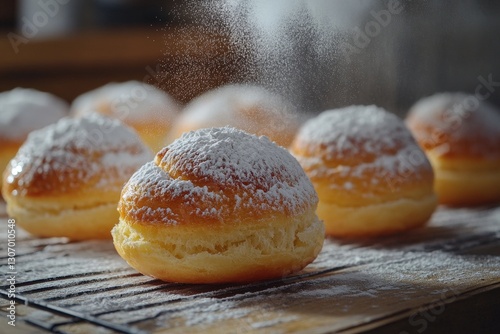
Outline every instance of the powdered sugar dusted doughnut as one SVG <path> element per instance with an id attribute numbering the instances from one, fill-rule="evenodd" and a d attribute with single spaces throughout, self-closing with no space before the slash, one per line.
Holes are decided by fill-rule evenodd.
<path id="1" fill-rule="evenodd" d="M 196 98 L 188 104 L 176 122 L 172 132 L 172 140 L 179 137 L 185 132 L 203 128 L 230 126 L 258 135 L 264 135 L 282 146 L 288 146 L 291 142 L 299 125 L 297 117 L 293 107 L 282 98 L 258 86 L 238 84 L 234 84 L 221 87 L 205 93 Z"/>
<path id="2" fill-rule="evenodd" d="M 77 117 L 91 113 L 96 112 L 118 119 L 135 129 L 147 145 L 151 147 L 155 152 L 162 147 L 174 120 L 179 112 L 180 108 L 179 104 L 170 96 L 165 92 L 151 85 L 136 81 L 129 81 L 120 83 L 111 83 L 81 95 L 74 100 L 70 111 Z"/>
<path id="3" fill-rule="evenodd" d="M 436 175 L 435 189 L 441 203 L 453 205 L 466 205 L 481 204 L 500 201 L 500 111 L 487 102 L 481 101 L 477 96 L 460 93 L 441 93 L 421 100 L 412 107 L 407 118 L 408 126 L 427 155 L 434 168 Z"/>
<path id="4" fill-rule="evenodd" d="M 50 124 L 54 123 L 61 118 L 67 115 L 69 107 L 66 102 L 51 94 L 31 89 L 17 88 L 10 91 L 0 93 L 0 174 L 4 170 L 8 163 L 14 156 L 31 131 L 42 128 Z"/>
<path id="5" fill-rule="evenodd" d="M 325 221 L 327 233 L 334 236 L 367 236 L 393 233 L 421 225 L 426 222 L 436 207 L 436 199 L 432 189 L 433 179 L 433 171 L 425 156 L 402 121 L 397 117 L 380 108 L 373 106 L 353 106 L 340 109 L 326 111 L 315 118 L 308 121 L 300 130 L 292 146 L 292 152 L 299 161 L 314 185 L 319 197 L 318 216 Z"/>
<path id="6" fill-rule="evenodd" d="M 235 282 L 257 280 L 282 276 L 300 270 L 315 258 L 322 246 L 324 235 L 324 227 L 315 214 L 317 196 L 313 187 L 296 160 L 284 149 L 274 144 L 265 137 L 257 137 L 236 129 L 228 127 L 205 129 L 187 133 L 157 154 L 153 162 L 149 162 L 136 172 L 124 187 L 119 205 L 120 222 L 112 231 L 116 249 L 129 264 L 144 274 L 169 281 L 196 283 Z"/>
<path id="7" fill-rule="evenodd" d="M 65 118 L 46 128 L 32 132 L 8 166 L 4 175 L 3 195 L 7 203 L 8 214 L 17 220 L 18 224 L 29 232 L 39 236 L 64 236 L 74 239 L 101 238 L 110 238 L 110 231 L 118 218 L 116 209 L 122 186 L 137 169 L 152 157 L 151 151 L 141 142 L 136 133 L 119 122 L 99 115 L 95 114 L 78 119 Z"/>

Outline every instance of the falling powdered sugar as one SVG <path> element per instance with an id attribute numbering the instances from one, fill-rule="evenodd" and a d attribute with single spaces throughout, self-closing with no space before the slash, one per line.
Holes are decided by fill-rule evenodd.
<path id="1" fill-rule="evenodd" d="M 257 82 L 281 94 L 301 110 L 311 112 L 324 109 L 326 105 L 339 105 L 339 99 L 346 101 L 351 100 L 346 96 L 353 96 L 352 89 L 347 90 L 355 78 L 345 76 L 343 81 L 338 78 L 348 70 L 339 68 L 346 63 L 345 40 L 372 4 L 359 1 L 355 2 L 338 0 L 275 0 L 271 1 L 261 0 L 248 1 L 240 0 L 215 0 L 203 2 L 200 6 L 199 1 L 190 1 L 194 12 L 204 5 L 206 13 L 200 13 L 198 20 L 210 21 L 205 25 L 219 26 L 223 27 L 222 32 L 229 35 L 233 45 L 237 47 L 239 55 L 245 59 L 238 73 L 247 82 Z M 346 93 L 344 98 L 338 91 L 340 87 Z"/>

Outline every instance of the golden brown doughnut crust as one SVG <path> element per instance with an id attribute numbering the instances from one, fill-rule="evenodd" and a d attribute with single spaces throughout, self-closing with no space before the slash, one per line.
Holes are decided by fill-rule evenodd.
<path id="1" fill-rule="evenodd" d="M 232 128 L 200 129 L 186 134 L 158 153 L 153 161 L 146 164 L 134 174 L 124 187 L 119 205 L 120 222 L 112 231 L 117 252 L 135 268 L 145 274 L 169 281 L 196 283 L 237 282 L 279 277 L 301 269 L 315 258 L 320 251 L 324 235 L 324 228 L 315 214 L 317 199 L 314 189 L 297 162 L 286 150 L 277 146 L 264 137 L 259 138 Z"/>
<path id="2" fill-rule="evenodd" d="M 81 119 L 62 119 L 57 123 L 43 129 L 32 132 L 4 172 L 2 192 L 7 204 L 7 211 L 11 217 L 16 218 L 19 225 L 29 232 L 41 236 L 64 236 L 74 239 L 99 238 L 110 238 L 110 230 L 118 218 L 116 212 L 116 208 L 123 183 L 152 155 L 132 130 L 124 127 L 122 123 L 95 114 Z"/>
<path id="3" fill-rule="evenodd" d="M 406 122 L 419 144 L 427 151 L 435 151 L 441 158 L 452 159 L 472 159 L 479 158 L 485 160 L 500 160 L 500 112 L 487 102 L 481 102 L 474 96 L 461 93 L 442 93 L 420 100 L 409 111 Z"/>
<path id="4" fill-rule="evenodd" d="M 290 145 L 299 126 L 298 117 L 292 106 L 280 97 L 259 86 L 237 84 L 231 84 L 209 91 L 199 96 L 189 103 L 175 123 L 172 132 L 171 140 L 179 138 L 183 133 L 203 128 L 227 126 L 231 126 L 253 134 L 266 136 L 280 145 L 286 147 Z"/>
<path id="5" fill-rule="evenodd" d="M 51 94 L 32 89 L 16 88 L 11 90 L 0 93 L 0 175 L 3 173 L 9 162 L 15 155 L 31 131 L 42 128 L 55 122 L 61 118 L 67 115 L 69 107 L 65 101 Z M 0 178 L 0 188 L 2 182 Z"/>
<path id="6" fill-rule="evenodd" d="M 2 148 L 0 151 L 0 176 L 1 176 L 8 165 L 10 161 L 16 154 L 18 150 L 22 144 L 22 142 L 2 141 L 4 140 L 0 139 L 0 145 Z M 0 177 L 0 186 L 1 188 L 2 181 Z"/>
<path id="7" fill-rule="evenodd" d="M 292 154 L 297 158 L 314 185 L 320 200 L 318 215 L 325 221 L 327 233 L 334 236 L 368 236 L 392 233 L 421 225 L 429 218 L 435 207 L 434 195 L 432 190 L 433 172 L 429 162 L 400 119 L 375 106 L 353 106 L 335 110 L 326 111 L 308 122 L 301 128 L 291 147 Z M 407 215 L 396 215 L 386 218 L 384 223 L 370 223 L 369 215 L 355 213 L 361 210 L 368 210 L 374 214 L 390 207 L 389 203 L 416 211 L 420 202 L 425 208 L 425 214 L 410 223 L 402 221 L 408 219 Z M 401 200 L 409 202 L 404 204 Z"/>
<path id="8" fill-rule="evenodd" d="M 500 112 L 486 102 L 481 102 L 474 96 L 461 93 L 443 93 L 422 99 L 412 107 L 407 117 L 406 122 L 419 144 L 425 151 L 436 173 L 435 189 L 440 203 L 450 205 L 476 205 L 500 201 Z"/>
<path id="9" fill-rule="evenodd" d="M 118 119 L 129 126 L 136 130 L 143 141 L 155 152 L 162 148 L 174 121 L 180 110 L 179 104 L 170 95 L 154 86 L 142 82 L 134 81 L 128 81 L 117 83 L 110 83 L 81 95 L 74 100 L 71 107 L 71 112 L 74 116 L 79 117 L 95 112 L 99 113 L 106 116 Z"/>

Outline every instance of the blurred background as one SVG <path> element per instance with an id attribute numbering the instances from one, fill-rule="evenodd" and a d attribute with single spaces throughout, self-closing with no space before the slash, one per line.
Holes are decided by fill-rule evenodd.
<path id="1" fill-rule="evenodd" d="M 175 0 L 31 0 L 1 0 L 0 5 L 0 91 L 19 87 L 33 88 L 53 93 L 69 101 L 82 93 L 108 83 L 135 80 L 147 82 L 168 91 L 182 102 L 186 102 L 196 95 L 233 79 L 233 67 L 227 37 L 198 28 L 191 20 L 189 12 L 184 11 L 184 2 Z"/>
<path id="2" fill-rule="evenodd" d="M 500 2 L 488 0 L 441 1 L 327 0 L 257 0 L 249 1 L 227 0 L 198 1 L 188 0 L 3 0 L 0 4 L 0 92 L 20 86 L 51 92 L 69 101 L 84 92 L 113 81 L 140 80 L 162 88 L 184 103 L 206 90 L 231 82 L 256 82 L 289 98 L 304 112 L 315 112 L 351 104 L 377 104 L 402 115 L 419 98 L 443 91 L 462 91 L 474 94 L 480 85 L 483 92 L 489 92 L 487 100 L 500 106 Z"/>

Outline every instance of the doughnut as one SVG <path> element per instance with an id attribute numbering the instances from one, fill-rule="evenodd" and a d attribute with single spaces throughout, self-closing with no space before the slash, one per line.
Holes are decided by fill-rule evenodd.
<path id="1" fill-rule="evenodd" d="M 178 103 L 169 95 L 165 92 L 151 85 L 136 81 L 128 81 L 120 83 L 111 83 L 81 95 L 74 100 L 71 106 L 71 112 L 74 116 L 79 117 L 93 112 L 97 112 L 120 120 L 137 131 L 143 141 L 155 152 L 162 148 L 170 130 L 174 120 L 180 109 Z"/>
<path id="2" fill-rule="evenodd" d="M 297 115 L 290 104 L 280 97 L 258 86 L 239 84 L 231 84 L 207 92 L 192 100 L 185 108 L 175 123 L 171 133 L 170 140 L 178 138 L 185 132 L 203 128 L 231 126 L 253 134 L 266 136 L 279 145 L 286 147 L 290 145 L 299 126 Z"/>
<path id="3" fill-rule="evenodd" d="M 258 137 L 234 128 L 225 127 L 202 129 L 187 133 L 157 153 L 156 157 L 138 170 L 124 186 L 118 208 L 120 215 L 119 223 L 112 230 L 115 248 L 122 257 L 139 272 L 165 281 L 187 283 L 213 283 L 246 282 L 282 277 L 300 270 L 313 261 L 322 248 L 324 237 L 324 227 L 315 214 L 318 199 L 312 185 L 296 160 L 283 148 L 276 145 L 264 136 Z"/>
<path id="4" fill-rule="evenodd" d="M 2 192 L 7 205 L 7 212 L 11 218 L 15 218 L 18 225 L 31 234 L 41 237 L 66 237 L 73 240 L 94 239 L 111 239 L 110 231 L 118 220 L 117 205 L 123 185 L 137 169 L 152 158 L 153 154 L 142 142 L 134 131 L 124 126 L 121 122 L 96 114 L 77 119 L 63 118 L 56 123 L 32 132 L 4 172 Z"/>
<path id="5" fill-rule="evenodd" d="M 31 131 L 44 127 L 67 115 L 69 108 L 68 104 L 61 99 L 51 94 L 32 89 L 16 88 L 12 90 L 0 93 L 0 173 L 4 171 L 9 162 L 15 155 Z"/>
<path id="6" fill-rule="evenodd" d="M 298 160 L 311 180 L 319 196 L 318 217 L 324 221 L 327 235 L 343 238 L 355 238 L 372 237 L 397 233 L 421 226 L 429 219 L 436 207 L 437 198 L 433 191 L 433 171 L 429 162 L 402 121 L 396 116 L 377 106 L 351 106 L 325 111 L 305 123 L 298 133 L 291 147 L 291 152 Z"/>
<path id="7" fill-rule="evenodd" d="M 440 203 L 452 206 L 469 206 L 500 202 L 500 110 L 485 101 L 481 102 L 476 96 L 459 93 L 442 93 L 419 100 L 409 111 L 406 122 L 420 145 L 426 153 L 435 171 L 435 189 Z"/>

